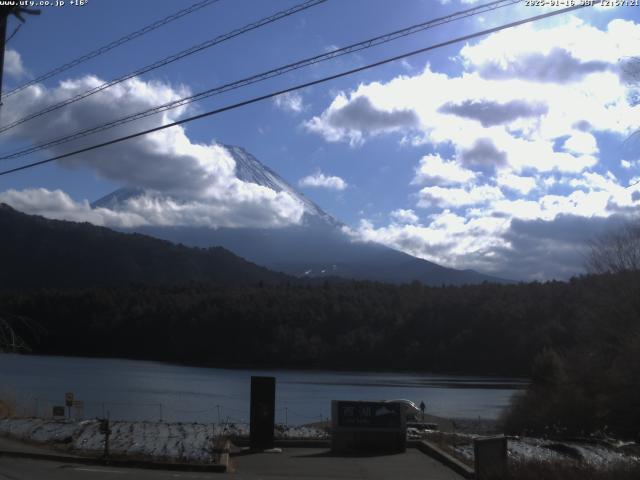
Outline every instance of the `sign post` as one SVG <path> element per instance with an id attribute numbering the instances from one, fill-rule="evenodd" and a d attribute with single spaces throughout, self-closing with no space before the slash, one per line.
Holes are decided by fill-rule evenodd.
<path id="1" fill-rule="evenodd" d="M 84 402 L 79 400 L 74 400 L 73 404 L 74 414 L 74 418 L 77 420 L 83 420 L 84 418 Z"/>
<path id="2" fill-rule="evenodd" d="M 404 452 L 406 448 L 406 419 L 401 405 L 390 402 L 344 401 L 333 400 L 332 405 L 332 430 L 331 443 L 332 451 L 340 453 L 347 453 L 352 451 L 379 452 Z"/>
<path id="3" fill-rule="evenodd" d="M 109 418 L 100 420 L 100 432 L 105 435 L 104 452 L 104 459 L 108 459 L 109 455 L 109 437 L 111 433 Z"/>
<path id="4" fill-rule="evenodd" d="M 275 401 L 275 377 L 269 377 L 251 376 L 251 383 L 250 427 L 250 448 L 261 450 L 274 448 Z"/>
<path id="5" fill-rule="evenodd" d="M 68 418 L 71 418 L 71 407 L 73 406 L 74 402 L 74 396 L 73 392 L 68 392 L 66 393 L 65 394 L 65 404 L 68 410 Z"/>

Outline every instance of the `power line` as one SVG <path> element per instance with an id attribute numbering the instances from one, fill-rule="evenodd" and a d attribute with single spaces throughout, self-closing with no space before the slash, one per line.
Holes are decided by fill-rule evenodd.
<path id="1" fill-rule="evenodd" d="M 34 79 L 12 90 L 5 94 L 6 98 L 30 86 L 41 82 L 89 60 L 105 53 L 115 48 L 165 25 L 214 3 L 221 1 L 219 0 L 203 0 L 194 4 L 189 7 L 176 12 L 168 16 L 120 38 L 108 44 L 94 50 L 50 71 L 45 73 Z"/>
<path id="2" fill-rule="evenodd" d="M 308 0 L 286 10 L 281 11 L 245 26 L 196 45 L 127 74 L 116 79 L 102 84 L 68 99 L 50 106 L 44 109 L 26 116 L 9 124 L 0 127 L 0 134 L 30 120 L 59 109 L 63 107 L 76 102 L 134 77 L 139 76 L 221 43 L 246 33 L 295 14 L 307 9 L 326 2 L 328 0 Z"/>
<path id="3" fill-rule="evenodd" d="M 9 43 L 9 42 L 18 32 L 22 26 L 24 24 L 20 23 L 14 28 L 14 29 L 12 33 L 7 37 L 5 41 L 5 45 Z"/>
<path id="4" fill-rule="evenodd" d="M 586 3 L 530 17 L 524 19 L 463 36 L 416 50 L 391 57 L 382 60 L 349 70 L 260 96 L 186 118 L 164 125 L 156 127 L 70 152 L 0 172 L 0 176 L 31 168 L 62 159 L 101 148 L 152 133 L 231 110 L 242 107 L 294 91 L 323 83 L 406 58 L 457 43 L 536 21 L 548 18 L 586 7 L 591 5 Z"/>
<path id="5" fill-rule="evenodd" d="M 1 155 L 0 160 L 15 159 L 48 148 L 66 143 L 159 113 L 211 97 L 220 94 L 282 75 L 315 64 L 376 46 L 441 25 L 482 13 L 506 7 L 520 2 L 520 0 L 499 0 L 434 19 L 386 34 L 375 37 L 286 65 L 192 95 L 133 114 L 93 127 L 68 135 L 60 137 L 8 154 Z"/>

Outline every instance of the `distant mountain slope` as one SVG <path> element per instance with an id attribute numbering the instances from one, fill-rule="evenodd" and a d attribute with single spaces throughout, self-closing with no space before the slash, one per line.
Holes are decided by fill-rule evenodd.
<path id="1" fill-rule="evenodd" d="M 0 204 L 0 288 L 47 287 L 77 287 L 101 285 L 126 285 L 133 282 L 140 283 L 169 284 L 193 281 L 204 281 L 228 284 L 287 281 L 288 276 L 273 272 L 249 262 L 220 247 L 204 249 L 186 247 L 139 234 L 125 234 L 89 224 L 54 220 L 23 214 L 4 204 Z"/>
<path id="2" fill-rule="evenodd" d="M 299 277 L 313 277 L 336 276 L 346 278 L 398 283 L 407 283 L 416 280 L 428 285 L 457 285 L 487 282 L 510 283 L 509 281 L 470 270 L 458 270 L 444 267 L 376 243 L 355 242 L 341 230 L 344 224 L 327 213 L 248 152 L 238 146 L 225 146 L 236 162 L 236 174 L 239 179 L 271 188 L 277 192 L 285 191 L 302 203 L 305 211 L 300 225 L 283 228 L 262 229 L 250 228 L 162 227 L 136 227 L 135 231 L 174 242 L 197 247 L 221 246 L 244 258 L 268 268 Z M 141 189 L 118 189 L 93 203 L 93 207 L 103 207 L 118 210 L 119 206 L 128 199 L 145 194 Z"/>

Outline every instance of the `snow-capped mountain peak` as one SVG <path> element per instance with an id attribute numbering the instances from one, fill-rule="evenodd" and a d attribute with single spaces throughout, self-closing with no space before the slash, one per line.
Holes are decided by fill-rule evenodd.
<path id="1" fill-rule="evenodd" d="M 271 189 L 277 192 L 286 192 L 298 201 L 304 206 L 305 214 L 302 222 L 311 222 L 320 221 L 334 227 L 342 227 L 342 223 L 324 211 L 316 204 L 284 180 L 278 174 L 262 163 L 254 156 L 241 147 L 237 146 L 223 145 L 234 160 L 236 177 L 240 180 L 249 183 L 254 183 Z M 118 205 L 129 199 L 139 197 L 145 194 L 145 189 L 133 187 L 126 187 L 117 190 L 101 198 L 93 203 L 93 207 L 100 207 L 114 209 L 118 209 Z M 146 192 L 149 195 L 157 197 L 157 193 Z M 173 199 L 179 201 L 179 197 Z"/>
<path id="2" fill-rule="evenodd" d="M 275 172 L 263 164 L 251 154 L 241 147 L 237 146 L 224 145 L 235 161 L 236 167 L 235 171 L 237 178 L 245 182 L 252 183 L 267 187 L 277 192 L 285 191 L 304 205 L 305 213 L 314 217 L 318 217 L 334 226 L 342 226 L 341 222 L 325 212 L 316 204 L 284 180 Z"/>

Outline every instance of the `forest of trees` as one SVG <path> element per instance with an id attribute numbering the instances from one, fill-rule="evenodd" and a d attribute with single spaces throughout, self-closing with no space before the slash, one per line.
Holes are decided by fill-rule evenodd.
<path id="1" fill-rule="evenodd" d="M 316 286 L 285 283 L 276 285 L 228 286 L 195 283 L 170 287 L 141 285 L 124 288 L 95 288 L 68 290 L 36 290 L 0 293 L 1 317 L 18 319 L 17 332 L 37 353 L 138 358 L 221 366 L 279 366 L 283 367 L 430 371 L 523 376 L 532 375 L 532 388 L 515 405 L 507 423 L 510 431 L 541 431 L 552 426 L 560 431 L 580 433 L 607 428 L 628 436 L 640 431 L 640 272 L 623 272 L 586 276 L 569 281 L 507 285 L 488 284 L 459 287 L 426 287 L 417 283 L 399 286 L 367 282 L 328 282 Z"/>
<path id="2" fill-rule="evenodd" d="M 86 223 L 52 220 L 19 212 L 0 202 L 0 289 L 12 289 L 45 287 L 66 288 L 102 285 L 127 285 L 133 282 L 143 282 L 149 284 L 161 284 L 191 281 L 203 281 L 230 284 L 244 284 L 254 282 L 280 282 L 288 279 L 286 275 L 272 271 L 247 261 L 220 247 L 203 248 L 191 248 L 139 234 L 126 234 Z"/>

